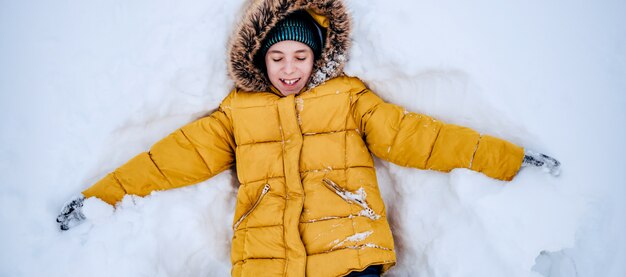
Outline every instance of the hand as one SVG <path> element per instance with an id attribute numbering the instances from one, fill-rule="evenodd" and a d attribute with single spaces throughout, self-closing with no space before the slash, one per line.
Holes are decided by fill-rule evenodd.
<path id="1" fill-rule="evenodd" d="M 529 150 L 525 150 L 525 155 L 522 166 L 533 166 L 541 168 L 545 171 L 549 173 L 554 176 L 558 176 L 560 173 L 560 162 L 553 158 L 544 154 L 533 152 Z"/>
<path id="2" fill-rule="evenodd" d="M 85 199 L 83 195 L 77 197 L 66 203 L 64 207 L 61 211 L 61 214 L 57 218 L 57 223 L 59 223 L 59 227 L 62 231 L 66 231 L 66 230 L 79 224 L 86 219 L 86 218 L 82 212 L 83 203 Z"/>

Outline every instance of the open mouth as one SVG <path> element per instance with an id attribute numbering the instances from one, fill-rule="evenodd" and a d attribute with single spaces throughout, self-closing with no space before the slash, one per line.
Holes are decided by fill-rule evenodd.
<path id="1" fill-rule="evenodd" d="M 284 84 L 282 85 L 289 86 L 293 86 L 300 81 L 301 78 L 297 78 L 295 79 L 280 79 L 280 81 Z"/>

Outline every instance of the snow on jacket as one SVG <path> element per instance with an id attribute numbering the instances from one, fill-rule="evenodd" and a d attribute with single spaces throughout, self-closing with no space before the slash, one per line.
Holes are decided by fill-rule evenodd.
<path id="1" fill-rule="evenodd" d="M 240 184 L 233 224 L 234 232 L 231 252 L 232 276 L 340 276 L 377 264 L 383 265 L 385 271 L 395 264 L 394 243 L 379 190 L 371 154 L 403 166 L 444 171 L 460 168 L 468 168 L 498 179 L 509 180 L 518 172 L 523 158 L 523 149 L 503 140 L 480 134 L 470 129 L 441 122 L 424 115 L 407 112 L 401 107 L 384 102 L 366 87 L 358 78 L 345 76 L 342 71 L 348 46 L 349 20 L 342 2 L 333 0 L 295 1 L 266 1 L 252 2 L 231 42 L 229 71 L 237 86 L 223 101 L 216 112 L 180 128 L 108 175 L 83 193 L 87 197 L 94 196 L 114 205 L 127 194 L 144 196 L 155 190 L 163 190 L 194 184 L 207 179 L 235 165 Z M 263 73 L 254 67 L 254 55 L 266 33 L 284 16 L 298 9 L 307 9 L 326 30 L 326 46 L 320 59 L 315 65 L 309 89 L 297 95 L 283 96 L 269 84 Z"/>

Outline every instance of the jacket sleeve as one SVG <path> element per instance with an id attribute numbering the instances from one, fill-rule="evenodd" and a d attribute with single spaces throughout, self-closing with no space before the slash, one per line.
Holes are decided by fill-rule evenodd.
<path id="1" fill-rule="evenodd" d="M 89 188 L 82 192 L 85 197 L 97 197 L 108 203 L 113 205 L 122 199 L 124 195 L 129 194 L 144 196 L 155 190 L 167 190 L 197 183 L 207 179 L 234 165 L 234 141 L 227 99 L 223 101 L 218 110 L 208 116 L 195 121 L 175 131 L 152 146 L 149 151 L 139 154 Z"/>
<path id="2" fill-rule="evenodd" d="M 408 112 L 399 106 L 387 103 L 370 91 L 361 83 L 361 87 L 353 98 L 353 114 L 357 124 L 362 131 L 369 150 L 378 157 L 402 166 L 406 166 L 423 169 L 430 169 L 447 172 L 455 168 L 466 168 L 483 173 L 490 177 L 503 180 L 511 180 L 518 172 L 523 160 L 524 154 L 523 148 L 501 139 L 486 135 L 482 135 L 471 129 L 451 124 L 447 124 L 424 115 Z"/>

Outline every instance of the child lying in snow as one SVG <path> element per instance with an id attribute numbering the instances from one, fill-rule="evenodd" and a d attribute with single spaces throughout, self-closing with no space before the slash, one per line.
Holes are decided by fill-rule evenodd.
<path id="1" fill-rule="evenodd" d="M 358 79 L 342 73 L 349 42 L 349 20 L 342 2 L 337 0 L 293 1 L 267 1 L 256 1 L 250 7 L 231 42 L 229 71 L 237 87 L 225 98 L 216 112 L 183 127 L 157 143 L 147 152 L 138 155 L 83 192 L 82 196 L 68 203 L 57 220 L 63 231 L 85 219 L 81 212 L 83 197 L 97 197 L 113 205 L 127 194 L 145 196 L 156 190 L 163 190 L 199 183 L 235 165 L 241 185 L 238 190 L 231 255 L 233 276 L 377 276 L 395 264 L 394 244 L 379 191 L 371 154 L 403 166 L 444 171 L 460 168 L 468 168 L 502 180 L 511 180 L 523 165 L 543 167 L 556 176 L 560 165 L 555 159 L 528 151 L 503 140 L 480 134 L 468 128 L 443 123 L 427 116 L 407 112 L 400 107 L 382 101 Z"/>

